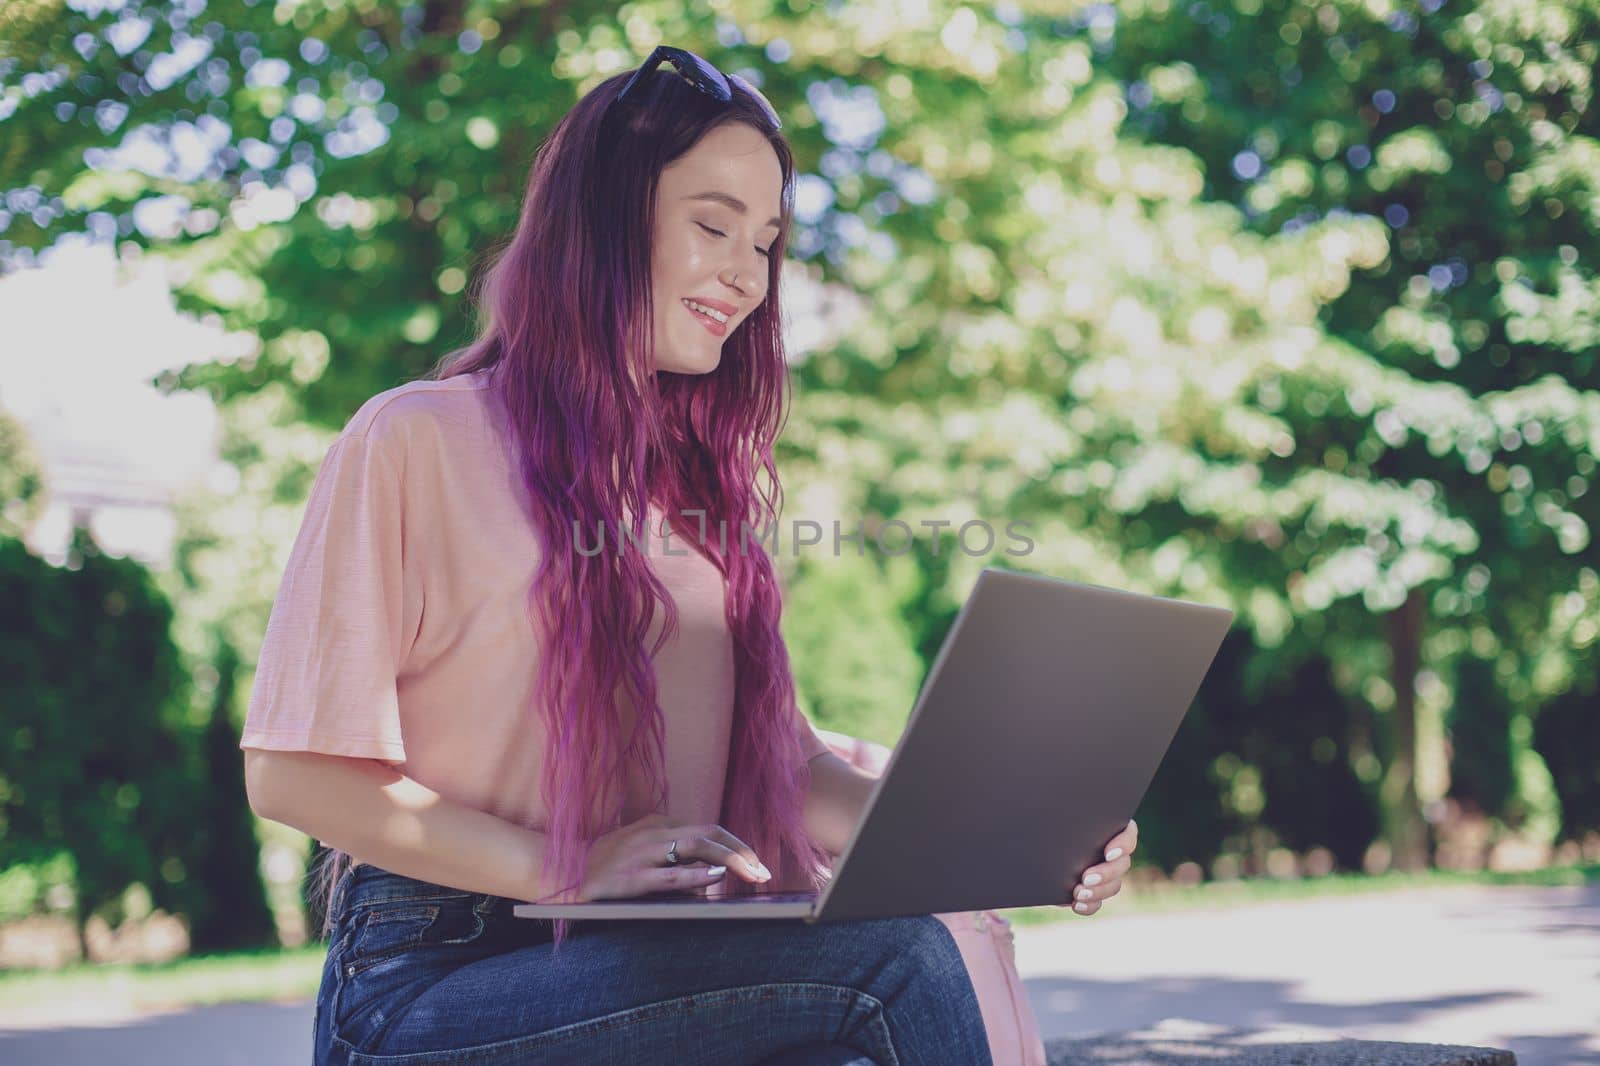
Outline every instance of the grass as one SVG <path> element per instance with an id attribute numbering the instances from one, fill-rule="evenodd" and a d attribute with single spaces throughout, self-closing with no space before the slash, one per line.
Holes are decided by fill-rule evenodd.
<path id="1" fill-rule="evenodd" d="M 316 944 L 293 950 L 245 952 L 183 959 L 161 964 L 78 964 L 62 969 L 0 972 L 0 1024 L 33 1014 L 56 1014 L 63 1004 L 89 1004 L 108 1013 L 131 1013 L 243 1001 L 307 1000 L 315 996 L 326 947 Z M 1131 887 L 1109 904 L 1109 913 L 1134 914 L 1241 906 L 1257 903 L 1464 886 L 1559 886 L 1600 882 L 1600 862 L 1517 873 L 1435 871 L 1373 875 L 1339 875 L 1303 880 L 1257 879 L 1186 886 L 1152 885 Z M 1008 910 L 1005 914 L 1018 928 L 1080 918 L 1065 908 L 1037 907 Z"/>
<path id="2" fill-rule="evenodd" d="M 1412 873 L 1392 872 L 1377 875 L 1357 874 L 1336 874 L 1315 878 L 1293 879 L 1257 878 L 1229 881 L 1211 881 L 1189 887 L 1168 884 L 1130 885 L 1103 909 L 1114 908 L 1116 913 L 1143 914 L 1202 909 L 1223 909 L 1254 904 L 1342 896 L 1472 886 L 1563 886 L 1600 882 L 1600 862 L 1514 872 L 1430 870 Z M 1005 911 L 1006 917 L 1018 926 L 1040 925 L 1080 917 L 1061 907 L 1032 907 Z"/>
<path id="3" fill-rule="evenodd" d="M 57 970 L 10 971 L 0 974 L 0 1023 L 34 1014 L 54 1015 L 65 1004 L 91 1004 L 109 1013 L 132 1013 L 242 1001 L 304 1000 L 315 996 L 326 947 L 319 944 L 295 949 L 254 951 L 185 958 L 158 964 L 77 964 Z"/>

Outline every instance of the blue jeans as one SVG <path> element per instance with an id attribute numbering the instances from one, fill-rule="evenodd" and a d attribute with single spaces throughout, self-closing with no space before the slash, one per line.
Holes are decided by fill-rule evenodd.
<path id="1" fill-rule="evenodd" d="M 549 921 L 514 918 L 512 900 L 439 886 L 363 865 L 344 876 L 333 897 L 336 920 L 318 994 L 314 1030 L 316 1064 L 391 1066 L 578 1063 L 587 1065 L 672 1063 L 684 1066 L 890 1066 L 896 1064 L 990 1066 L 991 1058 L 977 1000 L 957 946 L 944 924 L 930 915 L 809 925 L 799 920 L 576 921 L 558 952 L 552 948 Z"/>

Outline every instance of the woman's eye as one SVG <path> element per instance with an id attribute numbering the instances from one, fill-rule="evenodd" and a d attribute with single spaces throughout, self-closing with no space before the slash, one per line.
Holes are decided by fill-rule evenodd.
<path id="1" fill-rule="evenodd" d="M 720 238 L 727 236 L 723 232 L 697 222 L 697 225 Z M 756 251 L 765 257 L 770 258 L 771 254 L 770 249 L 762 249 L 757 246 Z"/>

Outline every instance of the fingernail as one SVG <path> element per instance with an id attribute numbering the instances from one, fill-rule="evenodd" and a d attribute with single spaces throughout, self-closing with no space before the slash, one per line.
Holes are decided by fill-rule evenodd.
<path id="1" fill-rule="evenodd" d="M 1089 900 L 1092 896 L 1092 891 L 1087 888 L 1081 888 L 1076 895 L 1079 900 Z"/>
<path id="2" fill-rule="evenodd" d="M 1120 848 L 1113 848 L 1106 852 L 1106 859 L 1109 861 L 1113 861 L 1122 856 L 1124 850 Z"/>
<path id="3" fill-rule="evenodd" d="M 1080 913 L 1087 914 L 1088 912 L 1088 908 L 1087 904 L 1081 902 L 1074 905 L 1075 910 Z"/>
<path id="4" fill-rule="evenodd" d="M 1085 885 L 1092 886 L 1100 883 L 1102 879 L 1101 875 L 1092 872 L 1084 877 L 1083 882 Z"/>
<path id="5" fill-rule="evenodd" d="M 754 868 L 754 872 L 763 880 L 767 880 L 771 878 L 771 874 L 764 864 L 758 862 Z"/>
<path id="6" fill-rule="evenodd" d="M 707 869 L 706 872 L 707 876 L 713 878 L 722 876 L 726 871 L 726 865 L 722 866 L 714 866 Z"/>

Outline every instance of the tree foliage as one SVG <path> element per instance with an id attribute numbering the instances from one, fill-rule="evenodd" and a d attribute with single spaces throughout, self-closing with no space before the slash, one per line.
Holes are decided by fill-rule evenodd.
<path id="1" fill-rule="evenodd" d="M 538 138 L 592 84 L 669 41 L 751 77 L 778 106 L 804 175 L 789 270 L 858 294 L 860 315 L 795 367 L 797 394 L 781 455 L 792 518 L 926 529 L 906 555 L 790 560 L 786 625 L 808 709 L 827 725 L 892 740 L 963 593 L 982 565 L 1006 565 L 1233 606 L 1241 621 L 1141 813 L 1157 862 L 1320 842 L 1354 866 L 1375 834 L 1407 865 L 1423 862 L 1446 794 L 1547 842 L 1596 824 L 1595 782 L 1537 739 L 1597 754 L 1592 701 L 1600 584 L 1592 559 L 1600 396 L 1596 389 L 1595 1 L 1493 0 L 1402 10 L 1380 0 L 954 4 L 732 2 L 714 19 L 675 1 L 613 7 L 477 2 L 231 3 L 74 8 L 9 4 L 1 39 L 0 249 L 16 264 L 75 230 L 179 263 L 183 301 L 244 337 L 243 345 L 170 377 L 168 388 L 205 388 L 226 405 L 240 493 L 212 510 L 197 500 L 186 519 L 187 640 L 227 639 L 249 662 L 320 446 L 368 395 L 418 374 L 469 332 L 468 282 L 510 228 Z M 1029 522 L 1027 558 L 961 551 L 960 524 Z M 1561 728 L 1532 728 L 1559 705 Z"/>
<path id="2" fill-rule="evenodd" d="M 186 719 L 186 694 L 192 689 L 169 633 L 173 611 L 147 571 L 135 561 L 106 557 L 80 527 L 66 567 L 53 567 L 29 553 L 19 540 L 0 538 L 0 676 L 5 678 L 5 744 L 0 746 L 0 870 L 22 865 L 44 868 L 66 858 L 79 926 L 97 912 L 119 925 L 128 886 L 144 884 L 154 905 L 188 918 L 195 949 L 258 945 L 275 939 L 260 893 L 252 828 L 231 815 L 246 810 L 230 742 L 224 759 Z M 224 717 L 224 736 L 234 735 Z"/>

